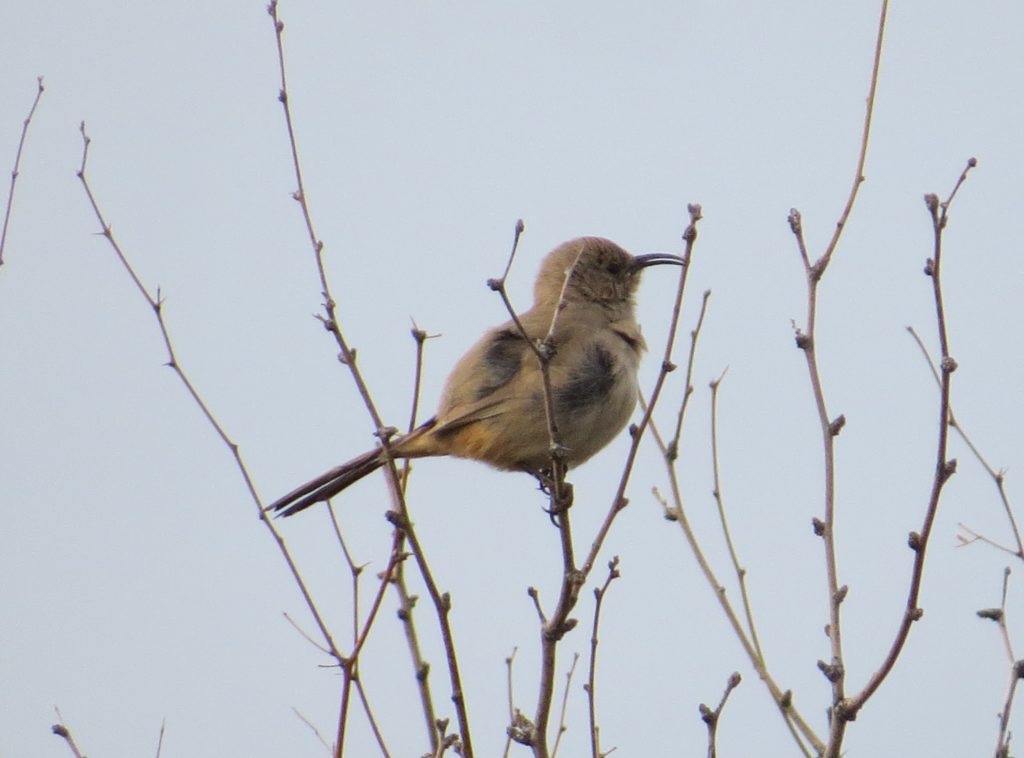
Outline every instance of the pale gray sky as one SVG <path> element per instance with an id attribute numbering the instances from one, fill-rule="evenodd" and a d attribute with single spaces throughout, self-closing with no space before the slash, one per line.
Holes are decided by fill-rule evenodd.
<path id="1" fill-rule="evenodd" d="M 6 514 L 0 564 L 0 756 L 68 756 L 50 730 L 55 703 L 91 757 L 154 754 L 161 720 L 168 720 L 163 756 L 320 756 L 323 749 L 292 708 L 332 735 L 341 680 L 281 616 L 313 626 L 228 454 L 168 368 L 155 321 L 100 236 L 77 178 L 83 118 L 93 139 L 90 179 L 121 243 L 148 285 L 161 287 L 180 360 L 244 454 L 265 499 L 372 445 L 371 425 L 332 342 L 316 321 L 319 287 L 296 203 L 278 89 L 273 32 L 262 2 L 34 2 L 7 5 L 0 101 L 0 168 L 7 174 L 39 73 L 48 87 L 29 134 L 0 281 L 0 501 Z M 729 366 L 720 399 L 723 486 L 771 669 L 821 732 L 829 690 L 814 661 L 828 656 L 822 549 L 809 524 L 821 510 L 821 456 L 804 362 L 792 339 L 805 311 L 802 267 L 785 216 L 798 207 L 816 253 L 829 238 L 852 179 L 878 13 L 877 3 L 773 2 L 345 4 L 284 1 L 291 94 L 313 211 L 326 250 L 340 317 L 387 420 L 404 426 L 412 374 L 411 318 L 430 333 L 423 396 L 429 414 L 449 367 L 484 328 L 507 318 L 484 280 L 501 273 L 517 217 L 527 222 L 511 293 L 525 307 L 538 260 L 558 242 L 584 234 L 606 235 L 634 252 L 679 251 L 687 201 L 705 207 L 676 358 L 682 361 L 702 290 L 712 289 L 681 465 L 689 509 L 724 580 L 730 579 L 710 495 L 707 382 Z M 839 541 L 849 687 L 859 688 L 882 659 L 900 617 L 911 560 L 905 533 L 920 526 L 933 466 L 937 405 L 932 379 L 903 327 L 913 325 L 935 346 L 930 284 L 921 272 L 933 240 L 921 195 L 948 192 L 969 155 L 980 161 L 953 210 L 944 268 L 958 415 L 1019 496 L 1023 372 L 1018 341 L 1024 269 L 1019 233 L 1024 9 L 1017 3 L 895 3 L 889 21 L 866 184 L 821 294 L 819 349 L 831 409 L 849 420 L 839 440 Z M 701 755 L 705 739 L 696 704 L 715 701 L 733 669 L 744 674 L 718 732 L 721 756 L 797 754 L 682 540 L 648 492 L 667 478 L 648 445 L 601 561 L 619 554 L 623 576 L 606 600 L 598 687 L 603 743 L 625 755 Z M 539 635 L 527 585 L 550 607 L 558 578 L 558 543 L 531 480 L 456 460 L 417 463 L 411 501 L 439 581 L 451 595 L 478 756 L 500 755 L 506 719 L 504 658 L 516 647 L 516 705 L 533 712 Z M 995 490 L 961 444 L 952 445 L 961 467 L 946 489 L 928 558 L 921 621 L 893 675 L 848 731 L 848 756 L 990 754 L 1006 683 L 1006 658 L 996 628 L 973 613 L 998 603 L 1005 556 L 983 546 L 956 550 L 957 521 L 1008 540 Z M 426 745 L 393 597 L 388 600 L 361 669 L 395 756 L 420 755 Z M 350 584 L 321 508 L 281 524 L 341 638 L 349 629 Z M 378 476 L 337 501 L 357 559 L 380 571 L 387 557 L 386 491 Z M 577 543 L 589 545 L 619 474 L 625 439 L 575 473 Z M 651 385 L 666 331 L 675 277 L 649 273 L 640 294 L 640 316 L 651 348 L 642 376 Z M 563 755 L 587 753 L 585 701 L 576 672 Z M 439 707 L 448 705 L 442 660 L 425 603 L 420 614 Z M 1010 582 L 1010 632 L 1024 638 L 1022 575 Z M 585 622 L 562 645 L 561 671 L 590 638 Z M 354 717 L 351 755 L 375 755 L 362 721 Z M 682 394 L 682 371 L 671 380 L 660 418 L 667 424 Z M 589 620 L 595 572 L 575 615 Z"/>

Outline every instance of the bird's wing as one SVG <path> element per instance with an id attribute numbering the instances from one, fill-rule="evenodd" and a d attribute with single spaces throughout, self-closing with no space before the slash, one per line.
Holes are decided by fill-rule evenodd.
<path id="1" fill-rule="evenodd" d="M 507 411 L 510 398 L 506 397 L 501 397 L 494 399 L 485 399 L 460 407 L 451 408 L 444 418 L 439 417 L 436 424 L 431 430 L 431 434 L 440 437 L 464 427 L 469 424 L 496 417 L 501 415 Z"/>

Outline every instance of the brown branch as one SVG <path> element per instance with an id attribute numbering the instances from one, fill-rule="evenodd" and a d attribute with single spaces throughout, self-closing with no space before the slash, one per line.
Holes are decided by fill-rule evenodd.
<path id="1" fill-rule="evenodd" d="M 394 526 L 404 532 L 435 608 L 447 660 L 453 700 L 461 734 L 460 743 L 464 758 L 472 758 L 473 752 L 468 716 L 449 617 L 450 597 L 438 589 L 415 533 L 402 490 L 402 482 L 390 453 L 389 440 L 391 429 L 385 426 L 357 364 L 355 351 L 347 341 L 336 319 L 336 302 L 332 294 L 324 266 L 324 242 L 316 235 L 305 189 L 288 93 L 283 36 L 284 24 L 278 14 L 277 0 L 271 0 L 267 9 L 274 25 L 280 81 L 279 98 L 284 112 L 297 188 L 293 194 L 294 199 L 299 203 L 313 251 L 322 290 L 324 315 L 320 320 L 339 346 L 339 360 L 348 367 L 357 389 L 376 428 L 375 433 L 380 440 L 387 463 L 385 469 L 394 506 L 388 517 Z"/>
<path id="2" fill-rule="evenodd" d="M 558 732 L 551 753 L 551 758 L 556 758 L 563 734 L 567 731 L 566 718 L 567 708 L 572 679 L 579 659 L 579 653 L 574 653 L 573 661 L 566 675 L 566 683 L 561 705 Z"/>
<path id="3" fill-rule="evenodd" d="M 1007 693 L 1004 704 L 999 716 L 999 728 L 995 753 L 995 758 L 1009 758 L 1010 742 L 1011 735 L 1008 730 L 1010 717 L 1017 687 L 1024 674 L 1024 661 L 1017 660 L 1014 654 L 1006 619 L 1006 601 L 1010 568 L 1006 567 L 1004 571 L 1001 604 L 999 608 L 982 609 L 977 612 L 978 617 L 995 621 L 999 628 L 1009 663 L 1009 680 Z"/>
<path id="4" fill-rule="evenodd" d="M 311 730 L 317 739 L 319 741 L 329 754 L 334 755 L 335 751 L 327 742 L 323 737 L 317 728 L 307 717 L 294 707 L 292 707 L 292 711 L 295 715 L 300 720 Z"/>
<path id="5" fill-rule="evenodd" d="M 376 619 L 395 568 L 404 558 L 402 547 L 404 540 L 400 530 L 395 530 L 389 560 L 385 570 L 381 573 L 377 591 L 368 614 L 356 636 L 352 651 L 341 663 L 343 678 L 342 694 L 337 731 L 336 750 L 339 757 L 343 754 L 345 736 L 347 728 L 347 719 L 352 685 L 354 681 L 361 696 L 363 705 L 373 732 L 383 753 L 388 754 L 383 738 L 358 679 L 358 666 L 359 656 Z"/>
<path id="6" fill-rule="evenodd" d="M 683 505 L 679 478 L 674 464 L 668 461 L 667 446 L 656 425 L 652 422 L 651 429 L 653 437 L 666 460 L 674 507 L 668 504 L 655 487 L 653 494 L 662 506 L 667 520 L 678 524 L 697 563 L 720 605 L 728 621 L 759 677 L 763 681 L 802 753 L 809 758 L 811 753 L 804 741 L 811 745 L 815 755 L 821 755 L 826 745 L 815 733 L 793 704 L 793 696 L 790 690 L 782 690 L 767 667 L 766 662 L 755 647 L 739 616 L 728 597 L 726 588 L 718 579 L 700 545 Z"/>
<path id="7" fill-rule="evenodd" d="M 85 758 L 77 746 L 69 729 L 65 726 L 63 717 L 59 709 L 60 708 L 54 707 L 59 723 L 53 725 L 51 728 L 52 733 L 64 739 L 75 758 Z"/>
<path id="8" fill-rule="evenodd" d="M 698 706 L 701 717 L 708 729 L 708 747 L 707 754 L 708 758 L 717 758 L 716 738 L 719 721 L 723 709 L 731 693 L 741 683 L 741 675 L 735 671 L 728 680 L 717 707 L 713 709 L 703 703 Z"/>
<path id="9" fill-rule="evenodd" d="M 166 719 L 164 719 L 161 724 L 155 758 L 159 758 L 161 757 L 163 741 L 164 740 L 166 725 Z"/>
<path id="10" fill-rule="evenodd" d="M 43 82 L 43 76 L 38 76 L 37 81 L 37 90 L 28 114 L 24 120 L 11 173 L 11 179 L 2 226 L 0 230 L 0 267 L 4 262 L 4 252 L 14 197 L 15 189 L 20 170 L 20 164 L 30 125 L 45 88 Z"/>
<path id="11" fill-rule="evenodd" d="M 977 164 L 971 157 L 946 201 L 941 203 L 936 195 L 930 194 L 924 198 L 932 220 L 933 234 L 933 257 L 926 262 L 925 271 L 932 281 L 941 359 L 939 363 L 942 375 L 939 409 L 939 428 L 934 476 L 922 526 L 919 532 L 910 532 L 908 543 L 914 554 L 914 558 L 905 609 L 889 651 L 879 668 L 860 692 L 837 709 L 838 722 L 852 720 L 886 678 L 893 668 L 908 638 L 912 624 L 923 616 L 923 611 L 918 605 L 927 548 L 943 487 L 956 470 L 956 459 L 947 459 L 951 380 L 951 376 L 958 366 L 950 354 L 941 280 L 941 263 L 943 232 L 947 224 L 949 207 L 970 169 Z"/>
<path id="12" fill-rule="evenodd" d="M 718 398 L 718 391 L 725 374 L 725 370 L 721 375 L 710 383 L 711 395 L 711 439 L 713 478 L 714 485 L 713 496 L 716 503 L 719 519 L 739 588 L 751 642 L 763 666 L 764 658 L 753 616 L 752 608 L 746 583 L 746 569 L 741 566 L 732 537 L 726 514 L 720 474 L 720 463 L 718 445 L 718 424 L 717 420 Z"/>
<path id="13" fill-rule="evenodd" d="M 542 340 L 534 340 L 524 327 L 507 293 L 506 280 L 517 252 L 520 239 L 525 227 L 521 219 L 516 222 L 513 243 L 505 270 L 501 278 L 488 280 L 488 286 L 499 295 L 521 336 L 533 352 L 541 373 L 546 422 L 549 436 L 551 465 L 550 512 L 559 530 L 563 569 L 557 609 L 564 609 L 564 613 L 556 613 L 551 619 L 544 619 L 536 592 L 532 595 L 541 619 L 541 662 L 540 689 L 534 723 L 523 727 L 525 741 L 533 747 L 536 756 L 548 758 L 547 730 L 553 698 L 557 643 L 576 624 L 567 617 L 577 598 L 583 580 L 576 568 L 569 512 L 572 502 L 572 486 L 565 481 L 567 467 L 564 458 L 565 451 L 555 412 L 554 395 L 550 375 L 550 361 L 553 356 L 553 338 L 559 314 L 565 308 L 568 284 L 583 248 L 565 274 L 558 302 L 554 308 L 546 337 Z"/>
<path id="14" fill-rule="evenodd" d="M 262 503 L 239 448 L 215 417 L 182 367 L 177 357 L 163 313 L 163 300 L 158 288 L 155 297 L 143 283 L 112 232 L 112 228 L 100 208 L 86 174 L 88 154 L 91 138 L 87 135 L 84 122 L 80 126 L 83 142 L 82 160 L 77 174 L 100 226 L 102 234 L 154 314 L 167 352 L 167 365 L 174 371 L 190 396 L 214 430 L 231 452 L 249 494 L 256 506 L 259 517 L 273 538 L 289 569 L 331 655 L 340 664 L 344 659 L 333 638 L 282 536 L 271 519 L 265 517 Z"/>
<path id="15" fill-rule="evenodd" d="M 625 493 L 642 438 L 668 375 L 676 366 L 671 360 L 694 244 L 697 238 L 697 223 L 702 218 L 700 205 L 691 203 L 688 207 L 690 222 L 683 234 L 685 248 L 682 267 L 660 371 L 651 394 L 651 400 L 639 424 L 631 428 L 632 442 L 626 458 L 619 484 L 607 514 L 582 565 L 577 569 L 573 560 L 569 511 L 563 508 L 559 516 L 558 524 L 562 543 L 564 571 L 558 600 L 553 611 L 544 623 L 542 631 L 542 670 L 537 707 L 532 725 L 533 739 L 531 743 L 536 758 L 548 758 L 546 735 L 554 689 L 556 646 L 563 636 L 576 625 L 576 620 L 568 618 L 578 599 L 579 591 L 593 567 L 600 550 L 616 516 L 628 503 Z M 572 497 L 570 487 L 566 497 Z"/>
<path id="16" fill-rule="evenodd" d="M 509 721 L 510 726 L 506 731 L 506 737 L 505 748 L 503 754 L 504 758 L 508 758 L 513 740 L 512 737 L 512 726 L 515 721 L 517 709 L 514 704 L 513 669 L 514 658 L 517 652 L 517 648 L 513 648 L 512 653 L 505 659 L 507 675 L 506 677 L 507 685 L 507 698 Z"/>
<path id="17" fill-rule="evenodd" d="M 956 418 L 952 407 L 950 407 L 948 424 L 954 429 L 995 484 L 1016 544 L 1016 548 L 1006 547 L 974 531 L 963 524 L 959 525 L 970 534 L 970 540 L 960 536 L 961 544 L 969 544 L 975 541 L 981 541 L 1018 558 L 1024 561 L 1024 542 L 1005 487 L 1006 470 L 995 470 L 981 452 Z M 907 330 L 918 346 L 928 364 L 937 385 L 941 389 L 941 380 L 940 375 L 928 350 L 914 328 L 908 325 Z"/>
<path id="18" fill-rule="evenodd" d="M 718 580 L 698 541 L 684 509 L 676 466 L 676 459 L 652 419 L 651 429 L 654 440 L 662 454 L 667 467 L 675 505 L 671 508 L 655 488 L 654 495 L 662 504 L 666 519 L 678 523 L 697 562 L 758 674 L 767 687 L 795 741 L 803 754 L 809 758 L 811 754 L 804 742 L 810 743 L 819 756 L 825 746 L 793 706 L 791 692 L 781 690 L 771 675 L 758 642 L 745 584 L 745 571 L 739 566 L 738 559 L 731 547 L 731 540 L 720 495 L 721 488 L 718 468 L 717 437 L 717 389 L 725 373 L 712 382 L 712 456 L 715 484 L 715 496 L 718 503 L 720 516 L 733 557 L 733 565 L 737 572 L 747 618 L 747 628 L 743 626 L 728 597 L 725 588 Z M 703 309 L 692 335 L 688 364 L 693 365 L 697 342 L 704 318 Z M 680 418 L 684 416 L 690 393 L 686 393 L 682 402 Z"/>
<path id="19" fill-rule="evenodd" d="M 541 372 L 545 415 L 550 443 L 551 459 L 551 487 L 552 515 L 559 515 L 571 505 L 571 487 L 567 488 L 565 478 L 567 468 L 564 461 L 565 451 L 555 412 L 553 388 L 550 377 L 550 361 L 553 356 L 553 336 L 559 313 L 565 308 L 567 287 L 573 271 L 579 259 L 579 254 L 567 271 L 562 286 L 558 303 L 554 309 L 546 337 L 542 340 L 533 339 L 523 325 L 507 293 L 506 280 L 517 252 L 520 239 L 525 229 L 524 222 L 520 218 L 515 224 L 512 248 L 502 277 L 488 280 L 487 285 L 499 295 L 519 333 L 534 354 Z M 563 548 L 569 547 L 569 552 L 564 554 L 568 571 L 573 569 L 570 537 L 568 543 L 564 536 L 568 531 L 563 527 Z M 581 244 L 580 255 L 584 248 Z"/>
<path id="20" fill-rule="evenodd" d="M 413 612 L 418 598 L 410 593 L 406 581 L 403 561 L 397 565 L 393 574 L 392 582 L 399 599 L 398 617 L 401 621 L 412 663 L 428 737 L 433 752 L 438 749 L 438 732 L 435 725 L 437 721 L 429 679 L 430 666 L 423 657 Z M 415 360 L 412 399 L 407 430 L 410 434 L 416 428 L 422 385 L 422 372 L 426 340 L 433 337 L 414 324 L 411 333 L 415 343 Z M 404 459 L 401 472 L 403 497 L 407 490 L 411 473 L 411 459 Z"/>
<path id="21" fill-rule="evenodd" d="M 683 299 L 694 247 L 697 237 L 697 225 L 703 215 L 700 204 L 688 204 L 690 222 L 682 236 L 685 246 L 681 271 L 660 370 L 640 422 L 631 431 L 632 441 L 618 486 L 607 515 L 594 540 L 581 568 L 584 578 L 590 573 L 605 539 L 617 514 L 628 504 L 625 494 L 643 435 L 651 421 L 654 408 L 659 398 L 668 374 L 676 368 L 672 360 L 675 338 L 681 313 Z"/>
<path id="22" fill-rule="evenodd" d="M 682 432 L 684 418 L 690 397 L 693 393 L 692 379 L 698 338 L 702 329 L 708 306 L 711 290 L 706 290 L 703 294 L 701 308 L 696 325 L 690 333 L 691 341 L 688 356 L 683 398 L 677 416 L 675 430 L 667 446 L 668 454 L 673 461 L 678 455 L 678 447 Z"/>
<path id="23" fill-rule="evenodd" d="M 592 758 L 601 758 L 599 731 L 596 713 L 596 671 L 599 622 L 603 601 L 612 582 L 620 576 L 618 556 L 614 556 L 608 564 L 608 574 L 603 584 L 594 590 L 595 600 L 595 605 L 590 644 L 590 654 L 588 670 L 588 680 L 584 687 L 587 694 Z"/>
<path id="24" fill-rule="evenodd" d="M 798 210 L 791 209 L 789 223 L 796 240 L 805 272 L 807 291 L 807 311 L 805 331 L 797 330 L 796 345 L 804 352 L 822 439 L 824 472 L 823 519 L 814 519 L 815 532 L 823 538 L 825 557 L 829 615 L 827 630 L 831 651 L 830 662 L 819 661 L 819 667 L 832 685 L 830 732 L 825 758 L 835 758 L 839 755 L 848 719 L 836 717 L 845 704 L 845 667 L 842 642 L 841 607 L 847 588 L 839 584 L 835 539 L 835 439 L 845 422 L 844 416 L 830 417 L 827 406 L 816 353 L 816 326 L 818 285 L 834 254 L 863 182 L 875 99 L 879 75 L 888 5 L 888 0 L 883 0 L 878 24 L 873 63 L 857 162 L 853 182 L 844 207 L 830 241 L 822 255 L 812 263 L 804 240 L 802 219 Z"/>

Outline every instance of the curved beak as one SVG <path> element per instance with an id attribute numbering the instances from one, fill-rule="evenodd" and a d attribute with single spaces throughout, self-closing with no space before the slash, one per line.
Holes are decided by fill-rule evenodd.
<path id="1" fill-rule="evenodd" d="M 640 270 L 649 266 L 665 264 L 680 265 L 685 265 L 685 261 L 680 257 L 672 254 L 664 253 L 652 253 L 634 257 L 634 262 L 633 266 L 635 270 Z"/>

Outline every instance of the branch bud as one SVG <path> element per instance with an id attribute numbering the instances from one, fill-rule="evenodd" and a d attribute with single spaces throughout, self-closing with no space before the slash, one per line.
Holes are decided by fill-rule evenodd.
<path id="1" fill-rule="evenodd" d="M 829 428 L 830 435 L 834 437 L 838 436 L 841 430 L 845 425 L 846 422 L 845 415 L 842 414 L 830 423 Z"/>

